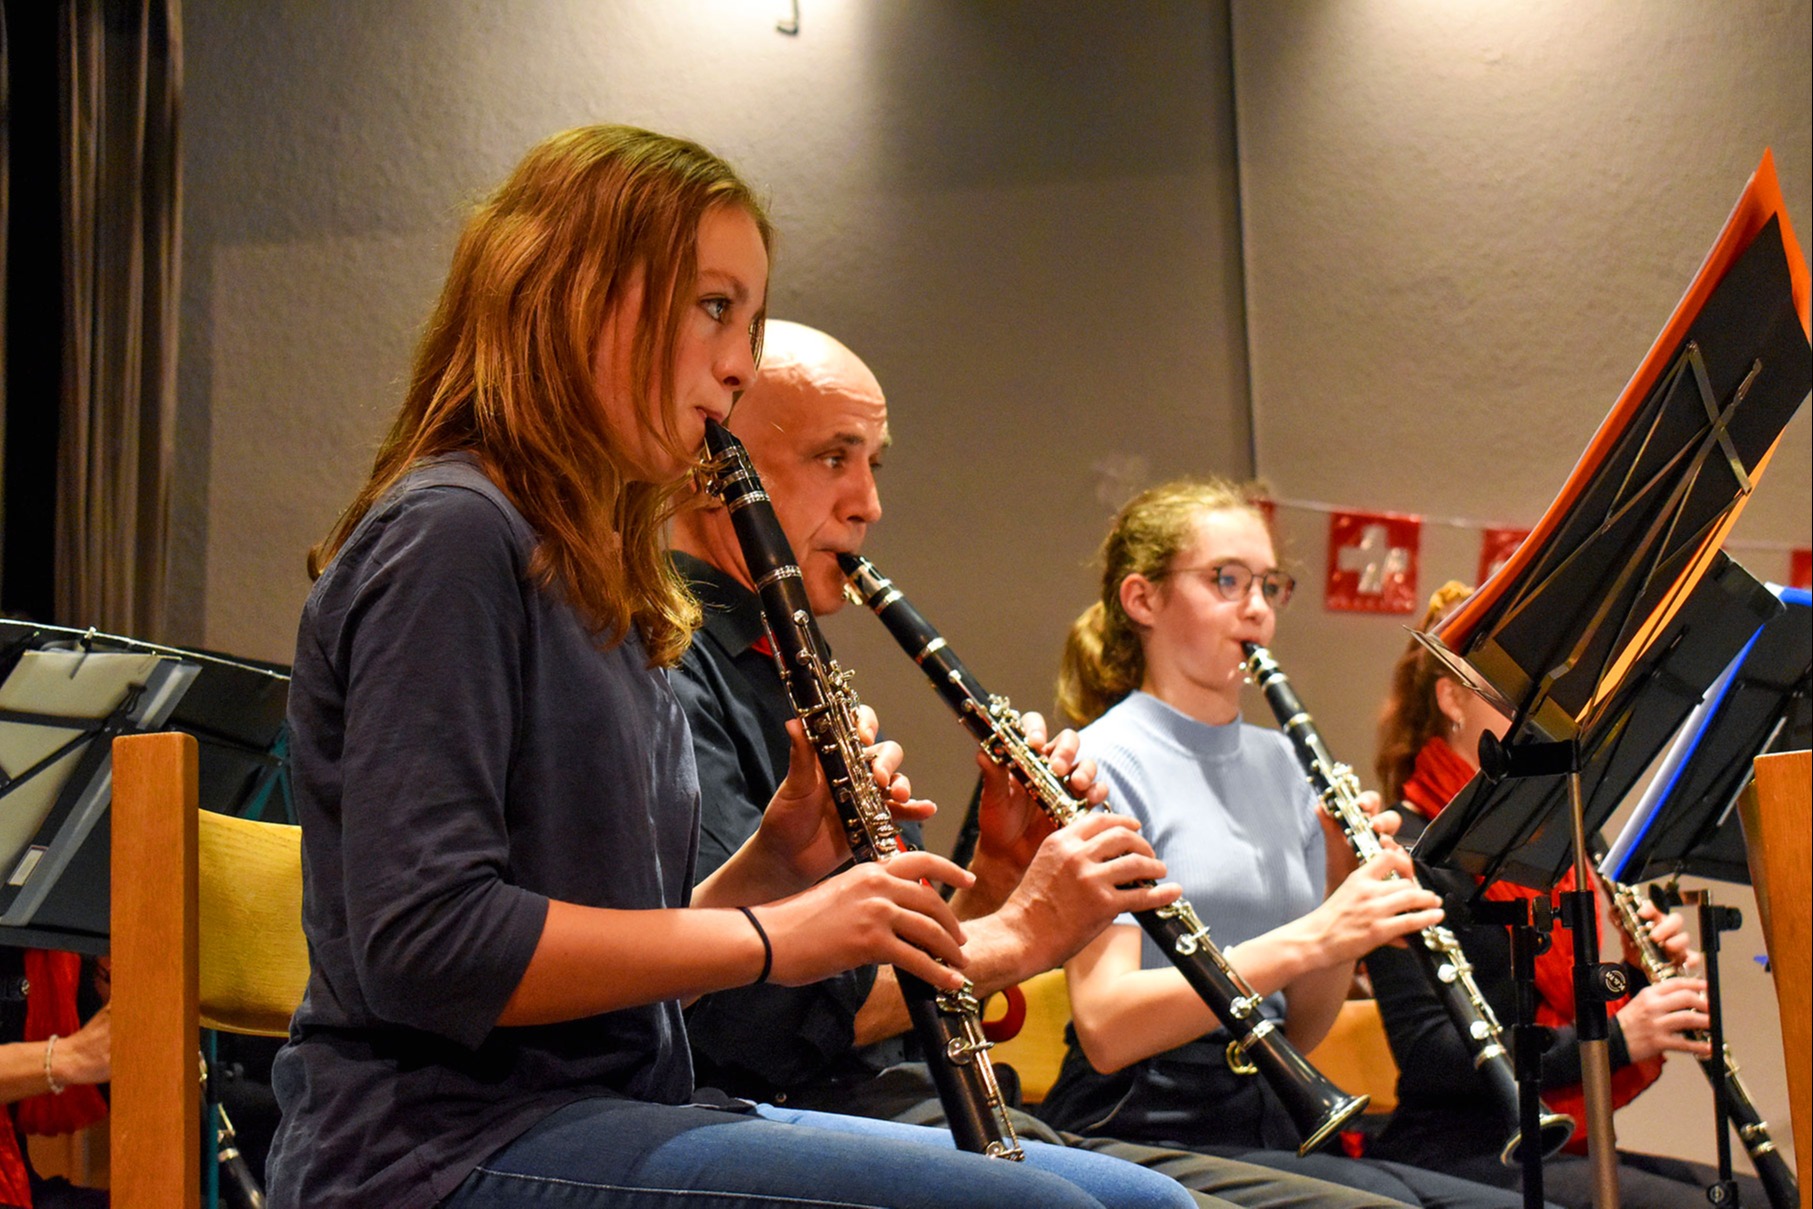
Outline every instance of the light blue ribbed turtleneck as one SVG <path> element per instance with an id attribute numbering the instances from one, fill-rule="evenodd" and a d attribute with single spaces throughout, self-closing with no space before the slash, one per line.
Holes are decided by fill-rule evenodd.
<path id="1" fill-rule="evenodd" d="M 1143 832 L 1223 949 L 1264 933 L 1312 910 L 1323 899 L 1325 876 L 1324 840 L 1313 795 L 1285 737 L 1236 719 L 1225 725 L 1205 724 L 1138 690 L 1081 732 L 1083 754 L 1099 762 L 1114 808 L 1139 819 Z M 1155 969 L 1169 964 L 1149 938 L 1142 937 L 1142 966 Z M 1267 1015 L 1282 1017 L 1282 996 L 1268 999 Z M 1129 915 L 1119 922 L 1137 926 Z"/>

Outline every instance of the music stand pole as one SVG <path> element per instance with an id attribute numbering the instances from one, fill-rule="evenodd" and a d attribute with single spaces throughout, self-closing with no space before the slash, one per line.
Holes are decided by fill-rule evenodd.
<path id="1" fill-rule="evenodd" d="M 1586 836 L 1578 761 L 1568 776 L 1576 890 L 1567 895 L 1571 906 L 1570 924 L 1574 946 L 1575 1025 L 1579 1046 L 1595 1209 L 1619 1209 L 1618 1163 L 1614 1128 L 1605 991 L 1621 994 L 1628 986 L 1621 966 L 1600 966 L 1597 910 L 1592 888 L 1594 884 Z M 1625 985 L 1607 986 L 1608 981 Z"/>
<path id="2" fill-rule="evenodd" d="M 1697 906 L 1705 971 L 1710 1021 L 1710 1043 L 1713 1059 L 1706 1068 L 1711 1077 L 1715 1110 L 1717 1181 L 1707 1191 L 1708 1200 L 1713 1206 L 1726 1207 L 1741 1204 L 1732 1172 L 1729 1117 L 1726 1083 L 1727 1074 L 1718 959 L 1721 932 L 1741 927 L 1741 913 L 1735 909 L 1715 906 L 1709 891 L 1693 891 L 1686 897 Z"/>
<path id="3" fill-rule="evenodd" d="M 1552 925 L 1548 898 L 1540 896 L 1508 902 L 1477 900 L 1471 906 L 1472 919 L 1481 924 L 1499 923 L 1509 928 L 1516 1010 L 1512 1046 L 1519 1105 L 1520 1134 L 1526 1138 L 1540 1137 L 1542 1062 L 1547 1030 L 1535 1023 L 1537 998 L 1535 964 L 1539 944 Z M 1540 1146 L 1522 1145 L 1518 1152 L 1524 1209 L 1544 1209 L 1544 1191 L 1543 1156 Z"/>

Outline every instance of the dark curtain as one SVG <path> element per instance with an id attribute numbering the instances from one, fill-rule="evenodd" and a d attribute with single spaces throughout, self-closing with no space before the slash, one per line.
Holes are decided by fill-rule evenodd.
<path id="1" fill-rule="evenodd" d="M 55 528 L 55 615 L 61 621 L 154 640 L 164 637 L 176 407 L 175 383 L 180 221 L 179 103 L 181 79 L 180 0 L 63 0 L 59 15 L 63 308 Z"/>

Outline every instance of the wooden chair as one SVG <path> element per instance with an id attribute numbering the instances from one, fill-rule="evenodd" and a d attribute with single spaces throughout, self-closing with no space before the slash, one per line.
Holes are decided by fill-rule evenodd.
<path id="1" fill-rule="evenodd" d="M 301 924 L 300 829 L 202 812 L 197 807 L 197 746 L 192 736 L 172 733 L 119 737 L 113 748 L 111 949 L 113 961 L 112 1202 L 116 1209 L 167 1209 L 200 1205 L 201 1102 L 198 1049 L 200 1027 L 282 1037 L 307 981 L 308 960 Z"/>
<path id="2" fill-rule="evenodd" d="M 1344 1091 L 1371 1095 L 1366 1115 L 1385 1114 L 1395 1110 L 1398 1069 L 1388 1043 L 1376 1001 L 1371 999 L 1350 999 L 1344 1002 L 1337 1020 L 1323 1040 L 1307 1056 L 1308 1060 Z"/>
<path id="3" fill-rule="evenodd" d="M 1011 1064 L 1020 1078 L 1022 1099 L 1029 1106 L 1043 1100 L 1056 1080 L 1066 1050 L 1065 1029 L 1071 1017 L 1066 978 L 1062 970 L 1051 970 L 1020 984 L 1025 997 L 1026 1014 L 1024 1023 L 1014 1038 L 997 1044 L 991 1053 L 993 1060 Z"/>
<path id="4" fill-rule="evenodd" d="M 1371 1000 L 1348 1000 L 1326 1038 L 1307 1057 L 1345 1091 L 1370 1093 L 1369 1114 L 1385 1114 L 1395 1109 L 1397 1070 L 1375 1002 Z M 997 1044 L 990 1056 L 1012 1065 L 1020 1076 L 1023 1100 L 1028 1104 L 1038 1104 L 1048 1093 L 1061 1067 L 1066 1047 L 1064 1034 L 1071 1012 L 1064 972 L 1054 969 L 1021 984 L 1028 1012 L 1020 1032 L 1011 1040 Z"/>
<path id="5" fill-rule="evenodd" d="M 1767 754 L 1754 760 L 1754 780 L 1740 801 L 1749 865 L 1777 994 L 1790 1102 L 1791 1126 L 1798 1179 L 1803 1190 L 1813 1185 L 1813 1031 L 1809 1007 L 1809 987 L 1813 985 L 1813 958 L 1809 958 L 1813 926 L 1808 911 L 1813 865 L 1813 753 L 1802 750 Z"/>

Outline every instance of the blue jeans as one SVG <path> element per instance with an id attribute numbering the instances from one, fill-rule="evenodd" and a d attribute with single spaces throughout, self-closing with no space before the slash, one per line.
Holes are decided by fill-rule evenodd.
<path id="1" fill-rule="evenodd" d="M 583 1101 L 553 1113 L 515 1141 L 488 1157 L 446 1202 L 443 1209 L 513 1209 L 544 1206 L 577 1209 L 1002 1209 L 1003 1205 L 1052 1209 L 1194 1209 L 1189 1193 L 1168 1177 L 1102 1155 L 1035 1143 L 1027 1144 L 1025 1164 L 957 1152 L 947 1130 L 765 1106 L 753 1114 L 602 1098 Z"/>

